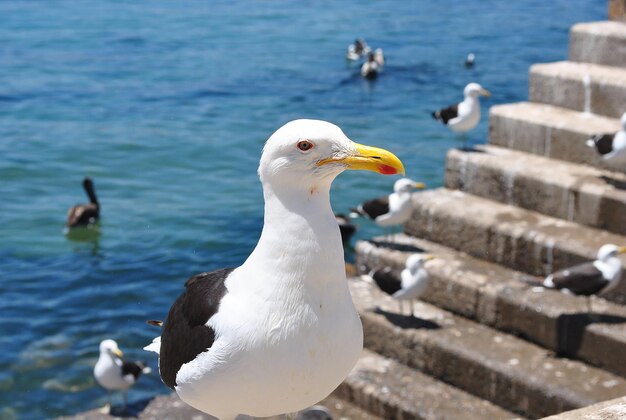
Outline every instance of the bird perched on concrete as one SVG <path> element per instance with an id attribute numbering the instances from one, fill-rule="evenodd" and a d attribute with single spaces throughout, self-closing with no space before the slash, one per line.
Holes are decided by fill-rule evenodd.
<path id="1" fill-rule="evenodd" d="M 383 174 L 405 173 L 400 159 L 387 151 L 354 143 L 334 124 L 315 120 L 297 120 L 288 123 L 276 131 L 265 144 L 258 169 L 265 200 L 264 226 L 257 246 L 241 266 L 199 274 L 187 280 L 183 293 L 172 306 L 163 325 L 162 332 L 146 349 L 158 352 L 161 379 L 187 404 L 221 419 L 234 419 L 239 413 L 261 418 L 301 410 L 322 400 L 338 386 L 352 369 L 362 350 L 362 326 L 348 289 L 340 234 L 330 203 L 330 186 L 336 176 L 348 169 L 370 170 Z"/>
<path id="2" fill-rule="evenodd" d="M 622 128 L 620 131 L 610 134 L 598 134 L 586 141 L 586 145 L 594 149 L 609 166 L 615 170 L 624 171 L 626 170 L 626 112 L 621 117 L 620 121 Z"/>
<path id="3" fill-rule="evenodd" d="M 429 276 L 423 265 L 436 257 L 428 254 L 418 253 L 410 256 L 405 263 L 405 268 L 401 271 L 393 269 L 389 267 L 384 267 L 371 271 L 369 275 L 383 292 L 391 296 L 399 302 L 401 314 L 405 312 L 403 308 L 402 302 L 406 300 L 412 301 L 418 299 L 425 291 L 429 282 Z M 413 315 L 412 309 L 410 314 Z"/>
<path id="4" fill-rule="evenodd" d="M 83 187 L 90 201 L 89 203 L 82 204 L 78 204 L 70 208 L 67 215 L 66 228 L 87 227 L 94 224 L 99 220 L 100 212 L 100 205 L 96 196 L 93 182 L 90 177 L 85 177 L 83 181 Z"/>
<path id="5" fill-rule="evenodd" d="M 473 53 L 469 53 L 466 58 L 464 62 L 465 69 L 466 68 L 471 68 L 474 66 L 475 60 L 475 54 Z"/>
<path id="6" fill-rule="evenodd" d="M 622 275 L 622 264 L 618 255 L 626 252 L 626 247 L 621 247 L 611 244 L 605 244 L 598 250 L 596 260 L 592 262 L 584 263 L 560 270 L 546 277 L 543 283 L 543 287 L 551 289 L 559 289 L 577 295 L 589 296 L 610 291 L 618 285 Z M 588 298 L 588 309 L 591 313 L 591 300 Z"/>
<path id="7" fill-rule="evenodd" d="M 454 132 L 461 134 L 463 142 L 463 147 L 465 147 L 465 137 L 466 133 L 476 127 L 480 120 L 481 114 L 479 96 L 490 97 L 490 92 L 477 83 L 469 83 L 464 89 L 464 99 L 462 102 L 448 106 L 432 113 L 433 118 L 440 121 Z"/>
<path id="8" fill-rule="evenodd" d="M 108 398 L 108 406 L 111 407 L 111 393 L 114 391 L 123 391 L 124 399 L 124 409 L 127 404 L 127 390 L 136 382 L 140 375 L 150 373 L 151 369 L 143 362 L 123 361 L 123 354 L 114 340 L 107 339 L 100 342 L 100 353 L 99 358 L 94 368 L 94 376 L 98 384 L 107 390 Z"/>
<path id="9" fill-rule="evenodd" d="M 413 208 L 411 198 L 411 193 L 416 189 L 422 189 L 427 186 L 423 183 L 414 181 L 408 178 L 401 178 L 394 183 L 394 191 L 389 195 L 366 201 L 355 208 L 351 209 L 351 217 L 357 217 L 361 216 L 371 219 L 378 225 L 384 227 L 397 225 L 405 223 L 411 216 Z"/>
<path id="10" fill-rule="evenodd" d="M 338 224 L 343 244 L 346 245 L 350 242 L 350 240 L 354 233 L 358 230 L 358 226 L 352 223 L 350 218 L 348 216 L 338 213 L 340 214 L 335 214 L 335 218 Z"/>

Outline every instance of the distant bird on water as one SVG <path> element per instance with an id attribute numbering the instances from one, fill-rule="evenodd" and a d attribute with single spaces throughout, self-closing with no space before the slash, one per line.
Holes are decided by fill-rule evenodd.
<path id="1" fill-rule="evenodd" d="M 592 262 L 584 263 L 567 268 L 556 272 L 546 277 L 543 282 L 543 286 L 550 289 L 561 289 L 576 295 L 592 296 L 601 292 L 604 293 L 613 289 L 618 286 L 622 275 L 622 264 L 617 255 L 626 253 L 626 247 L 621 247 L 611 244 L 605 244 L 598 250 L 596 260 Z M 588 298 L 588 309 L 591 313 L 591 302 Z"/>
<path id="2" fill-rule="evenodd" d="M 337 175 L 348 169 L 368 170 L 388 175 L 404 173 L 403 165 L 396 156 L 387 151 L 354 143 L 336 126 L 325 121 L 295 120 L 281 127 L 268 139 L 263 149 L 258 171 L 264 194 L 265 208 L 264 225 L 257 246 L 241 266 L 196 275 L 186 282 L 185 290 L 171 307 L 159 336 L 145 349 L 159 353 L 160 378 L 187 404 L 221 419 L 233 419 L 239 414 L 264 417 L 301 410 L 325 398 L 341 383 L 353 367 L 362 352 L 363 336 L 362 326 L 348 288 L 340 233 L 330 203 L 330 186 Z"/>
<path id="3" fill-rule="evenodd" d="M 622 129 L 615 133 L 607 134 L 598 134 L 586 141 L 586 145 L 595 149 L 602 159 L 604 161 L 615 170 L 624 171 L 626 170 L 626 112 L 621 117 L 620 121 Z"/>
<path id="4" fill-rule="evenodd" d="M 473 53 L 469 53 L 466 58 L 464 62 L 465 69 L 466 68 L 471 68 L 474 66 L 475 60 L 475 54 Z"/>
<path id="5" fill-rule="evenodd" d="M 409 256 L 402 271 L 396 270 L 389 267 L 384 267 L 371 271 L 369 275 L 383 292 L 391 296 L 399 302 L 401 314 L 405 312 L 402 303 L 406 300 L 412 301 L 421 297 L 427 288 L 429 281 L 429 276 L 424 267 L 425 263 L 435 258 L 434 255 L 419 253 Z M 412 309 L 410 314 L 413 315 Z"/>
<path id="6" fill-rule="evenodd" d="M 366 55 L 372 50 L 362 38 L 357 38 L 354 43 L 349 45 L 346 54 L 346 59 L 350 61 L 355 61 L 359 60 L 362 56 Z"/>
<path id="7" fill-rule="evenodd" d="M 96 196 L 93 182 L 90 177 L 85 177 L 83 181 L 83 187 L 90 201 L 89 203 L 82 204 L 78 204 L 70 208 L 67 215 L 66 228 L 87 227 L 94 224 L 99 220 L 100 212 L 100 206 Z"/>
<path id="8" fill-rule="evenodd" d="M 481 114 L 479 96 L 490 97 L 490 92 L 477 83 L 469 83 L 464 89 L 464 99 L 462 102 L 448 106 L 432 113 L 433 118 L 440 121 L 454 132 L 462 134 L 463 146 L 465 146 L 465 134 L 469 131 L 476 127 L 480 120 Z"/>
<path id="9" fill-rule="evenodd" d="M 426 185 L 420 182 L 416 182 L 408 178 L 401 178 L 394 183 L 393 193 L 389 195 L 366 201 L 351 210 L 351 217 L 357 217 L 361 216 L 371 219 L 378 225 L 382 227 L 392 226 L 404 223 L 410 218 L 413 209 L 411 199 L 411 193 L 416 189 L 424 189 Z"/>
<path id="10" fill-rule="evenodd" d="M 379 74 L 382 70 L 384 65 L 384 57 L 382 49 L 378 48 L 375 52 L 368 53 L 367 57 L 367 61 L 362 65 L 361 70 L 361 74 L 364 78 L 369 79 L 373 79 L 377 78 Z"/>
<path id="11" fill-rule="evenodd" d="M 151 369 L 142 362 L 123 361 L 123 354 L 114 340 L 107 339 L 100 342 L 100 356 L 94 368 L 94 376 L 99 385 L 107 390 L 109 408 L 111 405 L 111 393 L 114 391 L 123 391 L 124 399 L 124 409 L 127 404 L 127 390 L 136 382 L 140 375 L 150 373 Z"/>

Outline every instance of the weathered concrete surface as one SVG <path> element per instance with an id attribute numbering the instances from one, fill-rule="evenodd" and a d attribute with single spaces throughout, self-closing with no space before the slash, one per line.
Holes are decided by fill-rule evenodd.
<path id="1" fill-rule="evenodd" d="M 544 418 L 543 420 L 622 420 L 626 418 L 626 397 L 623 397 L 603 402 L 579 409 Z"/>
<path id="2" fill-rule="evenodd" d="M 584 112 L 588 112 L 618 118 L 623 114 L 626 103 L 626 69 L 594 64 L 564 61 L 546 64 L 536 64 L 530 67 L 529 88 L 529 101 L 550 104 Z"/>
<path id="3" fill-rule="evenodd" d="M 149 401 L 143 410 L 134 416 L 130 416 L 126 414 L 119 416 L 104 414 L 97 409 L 72 416 L 58 418 L 61 420 L 105 420 L 135 418 L 143 420 L 211 420 L 215 418 L 205 414 L 189 406 L 180 400 L 176 394 L 172 394 L 165 396 L 159 396 Z M 366 412 L 334 396 L 331 396 L 320 403 L 330 410 L 335 419 L 366 420 L 381 420 L 381 418 Z M 285 415 L 267 418 L 269 420 L 307 420 L 297 416 Z M 315 418 L 310 420 L 323 420 Z"/>
<path id="4" fill-rule="evenodd" d="M 447 188 L 456 189 L 493 200 L 539 212 L 559 218 L 614 232 L 622 235 L 626 234 L 626 174 L 604 171 L 587 166 L 574 164 L 492 146 L 478 146 L 479 153 L 461 151 L 453 148 L 447 153 L 445 184 Z"/>
<path id="5" fill-rule="evenodd" d="M 609 0 L 609 10 L 608 14 L 610 20 L 626 21 L 626 0 Z"/>
<path id="6" fill-rule="evenodd" d="M 443 419 L 505 419 L 518 418 L 520 417 L 486 401 L 434 379 L 397 362 L 365 350 L 363 355 L 344 383 L 340 386 L 335 395 L 385 419 L 422 419 L 426 420 Z"/>
<path id="7" fill-rule="evenodd" d="M 524 102 L 494 106 L 490 108 L 489 119 L 489 143 L 495 145 L 543 156 L 578 163 L 583 163 L 602 168 L 606 166 L 593 150 L 585 145 L 585 141 L 595 134 L 616 132 L 620 127 L 619 120 L 612 118 L 574 111 L 559 107 L 537 103 Z"/>
<path id="8" fill-rule="evenodd" d="M 544 276 L 557 270 L 594 259 L 599 247 L 607 243 L 626 244 L 626 237 L 516 207 L 495 202 L 461 192 L 444 189 L 438 189 L 413 194 L 414 212 L 411 219 L 405 224 L 405 233 L 445 245 L 482 259 L 502 264 L 508 267 L 535 275 Z M 621 285 L 612 293 L 603 297 L 616 301 L 624 301 L 626 294 L 626 282 L 622 281 Z M 626 257 L 622 256 L 622 262 L 626 261 Z"/>
<path id="9" fill-rule="evenodd" d="M 600 22 L 580 23 L 573 26 L 570 31 L 569 58 L 572 61 L 592 63 L 610 66 L 626 67 L 626 23 L 611 21 L 602 21 Z"/>
<path id="10" fill-rule="evenodd" d="M 422 302 L 413 304 L 414 317 L 398 314 L 397 302 L 381 292 L 372 283 L 352 278 L 350 285 L 351 292 L 361 315 L 365 334 L 365 345 L 369 349 L 407 365 L 512 411 L 532 417 L 540 417 L 584 406 L 626 394 L 626 379 L 579 362 L 554 357 L 548 351 L 514 336 L 503 333 Z"/>
<path id="11" fill-rule="evenodd" d="M 540 291 L 527 284 L 529 276 L 428 241 L 399 234 L 394 236 L 393 244 L 382 238 L 371 241 L 360 241 L 356 243 L 357 264 L 362 274 L 384 265 L 402 269 L 408 256 L 421 249 L 438 257 L 425 266 L 431 281 L 422 299 L 437 306 L 504 331 L 513 333 L 558 353 L 582 360 L 626 377 L 626 364 L 623 359 L 626 352 L 626 307 L 592 297 L 593 316 L 588 316 L 586 298 L 548 290 Z"/>

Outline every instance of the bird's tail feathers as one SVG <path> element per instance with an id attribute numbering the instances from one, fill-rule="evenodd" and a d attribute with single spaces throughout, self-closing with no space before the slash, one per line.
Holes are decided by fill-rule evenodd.
<path id="1" fill-rule="evenodd" d="M 553 281 L 553 277 L 552 275 L 548 275 L 543 282 L 543 285 L 544 287 L 554 289 L 555 287 L 555 285 Z"/>
<path id="2" fill-rule="evenodd" d="M 431 114 L 432 118 L 436 120 L 440 120 L 441 119 L 440 114 L 440 112 L 438 111 L 435 111 L 431 112 Z"/>
<path id="3" fill-rule="evenodd" d="M 594 148 L 596 147 L 596 144 L 593 138 L 591 138 L 586 140 L 585 144 L 587 147 Z"/>
<path id="4" fill-rule="evenodd" d="M 160 336 L 153 339 L 152 343 L 151 343 L 143 348 L 144 350 L 154 352 L 158 354 L 160 354 L 161 337 Z"/>

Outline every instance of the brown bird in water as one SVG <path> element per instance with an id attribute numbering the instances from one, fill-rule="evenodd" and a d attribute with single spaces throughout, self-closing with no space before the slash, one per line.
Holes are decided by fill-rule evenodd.
<path id="1" fill-rule="evenodd" d="M 67 228 L 84 227 L 94 224 L 98 221 L 100 214 L 100 206 L 95 193 L 93 181 L 89 177 L 85 177 L 83 181 L 83 187 L 90 201 L 90 203 L 78 204 L 69 209 L 67 216 L 66 226 Z"/>

